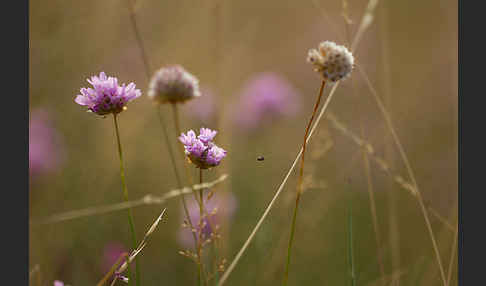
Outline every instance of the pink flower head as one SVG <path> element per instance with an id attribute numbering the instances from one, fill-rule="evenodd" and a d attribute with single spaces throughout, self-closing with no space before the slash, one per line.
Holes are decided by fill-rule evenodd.
<path id="1" fill-rule="evenodd" d="M 241 92 L 239 98 L 238 109 L 235 113 L 236 117 L 235 119 L 238 126 L 248 129 L 253 129 L 269 119 L 285 116 L 290 116 L 296 114 L 300 107 L 300 95 L 293 85 L 281 75 L 273 72 L 263 72 L 255 75 L 246 83 Z"/>
<path id="2" fill-rule="evenodd" d="M 205 199 L 204 206 L 206 213 L 210 214 L 214 211 L 214 214 L 210 215 L 204 219 L 203 227 L 201 228 L 201 224 L 199 223 L 200 217 L 200 212 L 199 205 L 193 197 L 188 202 L 188 210 L 191 222 L 198 232 L 202 231 L 202 238 L 205 239 L 209 238 L 214 230 L 212 229 L 224 221 L 231 221 L 237 208 L 237 200 L 233 193 L 229 192 L 223 194 L 215 193 L 209 200 Z M 178 234 L 178 241 L 184 248 L 190 248 L 194 246 L 194 239 L 189 228 L 181 228 Z M 185 220 L 187 219 L 184 210 L 181 208 L 181 217 Z"/>
<path id="3" fill-rule="evenodd" d="M 111 242 L 105 245 L 104 249 L 103 250 L 102 265 L 102 269 L 100 269 L 104 272 L 108 271 L 118 259 L 120 255 L 127 251 L 123 244 L 120 243 L 115 241 L 116 242 Z"/>
<path id="4" fill-rule="evenodd" d="M 200 134 L 198 137 L 198 139 L 204 143 L 207 143 L 213 140 L 217 133 L 217 131 L 214 131 L 208 128 L 200 128 Z"/>
<path id="5" fill-rule="evenodd" d="M 82 93 L 75 98 L 75 102 L 83 106 L 87 106 L 89 110 L 99 115 L 105 115 L 111 113 L 115 114 L 119 113 L 125 109 L 128 102 L 142 95 L 141 92 L 133 82 L 127 85 L 123 84 L 118 86 L 118 79 L 114 77 L 107 77 L 105 73 L 101 72 L 99 76 L 94 76 L 87 80 L 94 88 L 81 88 L 80 91 Z"/>
<path id="6" fill-rule="evenodd" d="M 215 145 L 213 141 L 212 141 L 217 133 L 218 132 L 207 128 L 200 128 L 200 134 L 196 137 L 194 130 L 189 130 L 186 134 L 182 133 L 179 139 L 183 144 L 185 149 L 185 153 L 191 161 L 193 163 L 199 168 L 206 169 L 217 166 L 226 155 L 227 151 Z"/>
<path id="7" fill-rule="evenodd" d="M 183 106 L 184 112 L 189 117 L 197 119 L 202 122 L 206 124 L 210 122 L 214 119 L 217 106 L 216 103 L 217 98 L 211 90 L 204 86 L 201 90 L 201 96 L 197 97 L 190 101 L 189 101 Z"/>
<path id="8" fill-rule="evenodd" d="M 32 176 L 36 176 L 42 173 L 46 173 L 59 167 L 64 158 L 64 147 L 61 140 L 61 136 L 53 126 L 49 118 L 49 114 L 44 110 L 38 109 L 32 112 L 29 124 L 29 174 Z"/>
<path id="9" fill-rule="evenodd" d="M 64 283 L 62 281 L 56 280 L 55 280 L 53 284 L 55 286 L 64 286 Z"/>

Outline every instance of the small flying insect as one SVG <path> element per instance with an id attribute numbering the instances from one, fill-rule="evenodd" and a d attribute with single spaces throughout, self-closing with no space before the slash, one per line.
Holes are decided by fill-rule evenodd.
<path id="1" fill-rule="evenodd" d="M 264 157 L 262 156 L 258 156 L 257 159 L 257 161 L 264 161 Z"/>

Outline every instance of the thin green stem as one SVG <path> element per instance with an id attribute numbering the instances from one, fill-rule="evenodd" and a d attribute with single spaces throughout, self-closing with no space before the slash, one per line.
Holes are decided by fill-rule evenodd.
<path id="1" fill-rule="evenodd" d="M 178 107 L 176 103 L 172 103 L 173 117 L 174 125 L 175 127 L 176 137 L 180 136 L 182 132 L 181 130 L 179 116 L 178 111 Z M 184 165 L 186 173 L 186 176 L 190 186 L 191 184 L 192 186 L 193 182 L 192 177 L 190 171 L 190 167 L 185 157 L 184 150 L 183 146 L 181 144 L 181 151 L 184 157 Z M 198 198 L 196 194 L 195 195 L 196 200 L 198 200 Z"/>
<path id="2" fill-rule="evenodd" d="M 200 268 L 199 268 L 201 279 L 202 280 L 204 281 L 204 285 L 208 284 L 207 283 L 206 279 L 204 277 L 204 270 L 202 262 L 202 248 L 203 240 L 202 242 L 203 236 L 202 238 L 203 233 L 204 213 L 204 204 L 203 193 L 203 189 L 202 187 L 199 191 L 200 207 L 199 228 L 199 238 L 198 249 L 198 253 Z M 203 182 L 203 171 L 200 167 L 199 170 L 199 183 L 202 184 Z"/>
<path id="3" fill-rule="evenodd" d="M 139 45 L 141 56 L 145 70 L 147 78 L 148 80 L 150 77 L 150 71 L 151 69 L 149 63 L 148 57 L 144 46 L 139 28 L 137 24 L 136 18 L 135 15 L 134 6 L 131 2 L 133 1 L 129 0 L 128 0 L 128 4 L 130 12 L 130 18 L 133 29 L 136 39 L 136 40 Z"/>
<path id="4" fill-rule="evenodd" d="M 203 218 L 204 210 L 203 190 L 203 188 L 202 187 L 199 191 L 200 201 L 201 201 L 200 214 L 201 219 Z M 201 168 L 199 168 L 199 176 L 200 178 L 199 183 L 202 184 L 203 182 L 203 169 Z"/>
<path id="5" fill-rule="evenodd" d="M 197 259 L 198 271 L 198 285 L 201 285 L 203 279 L 202 274 L 203 273 L 202 262 L 199 249 L 201 242 L 196 236 L 196 244 L 195 242 L 196 248 Z M 173 111 L 173 117 L 176 135 L 176 137 L 180 136 L 182 132 L 181 131 L 180 123 L 177 104 L 173 103 L 171 104 Z M 189 185 L 192 185 L 192 177 L 190 173 L 189 165 L 185 157 L 184 149 L 181 145 L 181 151 L 184 157 L 184 166 L 186 174 L 186 177 L 188 181 Z M 193 191 L 194 196 L 199 205 L 201 204 L 197 196 L 196 191 Z"/>
<path id="6" fill-rule="evenodd" d="M 183 187 L 182 183 L 177 167 L 175 159 L 174 153 L 171 146 L 166 125 L 161 112 L 161 107 L 159 107 L 158 110 L 159 121 L 160 121 L 162 127 L 163 133 L 169 153 L 170 157 L 173 167 L 176 178 L 177 183 L 179 188 Z M 198 246 L 198 240 L 196 234 L 192 231 L 194 227 L 190 217 L 187 205 L 184 194 L 181 194 L 181 199 L 183 207 L 187 222 L 189 223 L 190 231 L 193 237 L 194 243 L 194 248 L 197 252 Z M 201 272 L 200 263 L 197 263 L 198 269 L 198 285 L 200 285 L 200 281 L 201 279 L 200 274 Z"/>
<path id="7" fill-rule="evenodd" d="M 161 107 L 158 108 L 158 114 L 160 123 L 162 127 L 163 133 L 165 139 L 169 154 L 172 164 L 176 178 L 177 184 L 178 184 L 178 188 L 182 188 L 183 187 L 182 183 L 177 167 L 175 158 L 174 153 L 171 146 L 166 124 L 161 113 Z M 193 228 L 194 229 L 189 213 L 186 200 L 185 201 L 185 196 L 186 195 L 182 194 L 181 199 L 185 214 L 190 227 L 192 235 L 194 239 L 195 249 L 197 249 L 197 239 L 196 235 L 192 230 Z"/>
<path id="8" fill-rule="evenodd" d="M 285 271 L 283 285 L 287 285 L 288 279 L 289 267 L 290 263 L 291 251 L 294 235 L 297 215 L 299 202 L 300 200 L 300 192 L 298 192 L 297 195 L 294 210 L 292 219 L 290 236 L 289 241 L 287 254 L 287 258 Z"/>
<path id="9" fill-rule="evenodd" d="M 349 199 L 348 220 L 348 240 L 349 256 L 350 268 L 351 284 L 352 286 L 356 286 L 356 282 L 355 267 L 354 259 L 353 240 L 353 234 L 352 213 L 352 202 L 351 193 Z"/>
<path id="10" fill-rule="evenodd" d="M 128 191 L 125 179 L 123 159 L 122 149 L 121 144 L 119 132 L 119 128 L 117 120 L 117 115 L 115 114 L 113 115 L 116 134 L 118 149 L 119 156 L 120 160 L 120 174 L 123 191 L 124 198 L 127 203 L 129 200 Z M 132 239 L 133 249 L 137 249 L 137 242 L 132 211 L 130 207 L 128 210 L 128 218 Z M 136 286 L 140 285 L 140 270 L 139 266 L 138 259 L 135 259 L 136 269 L 135 273 L 136 279 Z"/>
<path id="11" fill-rule="evenodd" d="M 301 163 L 298 182 L 297 188 L 296 201 L 292 220 L 290 236 L 289 241 L 286 266 L 284 276 L 283 285 L 287 285 L 289 271 L 291 252 L 295 230 L 296 220 L 300 198 L 303 191 L 303 176 L 305 160 L 305 154 L 307 142 L 308 135 L 319 106 L 320 102 L 326 82 L 323 80 L 321 84 L 318 97 L 314 107 L 312 115 L 308 123 L 305 131 L 304 140 L 302 147 Z M 331 97 L 328 97 L 328 101 L 329 101 Z"/>
<path id="12" fill-rule="evenodd" d="M 159 120 L 161 125 L 165 141 L 169 152 L 169 156 L 171 160 L 176 178 L 177 183 L 179 188 L 182 188 L 182 183 L 177 167 L 176 162 L 170 141 L 169 135 L 168 134 L 168 130 L 161 112 L 161 106 L 159 105 L 157 109 L 158 113 Z"/>

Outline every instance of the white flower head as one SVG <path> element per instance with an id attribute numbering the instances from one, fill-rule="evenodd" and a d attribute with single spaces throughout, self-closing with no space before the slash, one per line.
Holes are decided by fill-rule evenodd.
<path id="1" fill-rule="evenodd" d="M 148 94 L 149 98 L 150 98 L 158 103 L 181 103 L 201 95 L 199 88 L 199 82 L 196 77 L 188 72 L 180 65 L 176 65 L 172 66 L 164 67 L 158 70 L 152 78 L 150 82 Z"/>
<path id="2" fill-rule="evenodd" d="M 336 82 L 349 76 L 354 66 L 354 58 L 351 52 L 346 47 L 330 41 L 325 41 L 320 43 L 318 49 L 312 49 L 308 51 L 307 61 L 314 65 L 315 71 L 321 74 L 325 81 Z"/>

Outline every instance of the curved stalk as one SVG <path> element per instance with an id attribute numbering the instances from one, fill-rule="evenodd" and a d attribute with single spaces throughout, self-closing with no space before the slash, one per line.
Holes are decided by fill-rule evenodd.
<path id="1" fill-rule="evenodd" d="M 305 161 L 305 154 L 307 142 L 308 135 L 319 106 L 320 102 L 326 82 L 323 80 L 320 87 L 319 94 L 316 101 L 312 115 L 308 123 L 305 131 L 304 140 L 302 147 L 302 155 L 300 168 L 297 188 L 296 201 L 292 221 L 288 249 L 286 266 L 284 276 L 283 285 L 287 285 L 290 262 L 291 252 L 295 230 L 296 220 L 301 193 L 303 192 L 303 176 Z M 331 98 L 331 96 L 328 96 L 328 102 Z"/>

